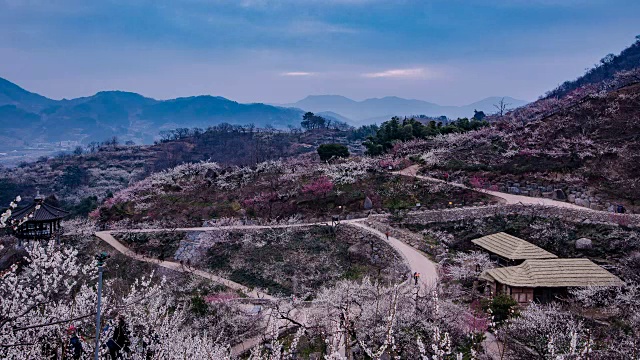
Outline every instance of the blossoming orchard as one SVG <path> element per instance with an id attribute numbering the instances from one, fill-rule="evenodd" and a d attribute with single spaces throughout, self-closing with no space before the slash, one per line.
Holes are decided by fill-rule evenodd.
<path id="1" fill-rule="evenodd" d="M 618 55 L 609 55 L 580 78 L 563 83 L 531 103 L 510 109 L 504 97 L 496 102 L 493 114 L 480 101 L 469 118 L 450 119 L 440 114 L 405 114 L 381 123 L 353 127 L 333 110 L 317 113 L 265 105 L 224 102 L 225 115 L 214 119 L 209 104 L 227 99 L 204 97 L 160 101 L 118 92 L 99 93 L 99 99 L 52 100 L 0 83 L 0 113 L 41 119 L 43 125 L 62 108 L 78 139 L 75 150 L 0 169 L 0 197 L 5 205 L 0 214 L 0 359 L 95 360 L 207 359 L 294 360 L 640 360 L 640 113 L 640 38 Z M 250 119 L 262 122 L 262 111 L 272 111 L 263 126 L 227 124 L 169 130 L 164 122 L 154 144 L 134 145 L 139 137 L 154 138 L 142 131 L 164 108 L 199 119 L 196 126 L 223 119 L 244 106 Z M 102 143 L 85 144 L 84 122 L 115 132 L 127 129 L 124 145 L 115 136 Z M 363 74 L 369 81 L 409 77 L 422 68 Z M 90 117 L 107 108 L 109 117 L 123 115 L 130 127 Z M 288 122 L 283 114 L 304 116 L 301 129 Z M 347 102 L 346 109 L 397 98 Z M 27 147 L 36 154 L 43 150 L 39 135 Z M 29 106 L 18 106 L 22 97 L 37 101 Z M 300 79 L 321 73 L 291 72 Z M 70 142 L 56 138 L 55 150 Z M 2 152 L 0 160 L 16 156 Z"/>

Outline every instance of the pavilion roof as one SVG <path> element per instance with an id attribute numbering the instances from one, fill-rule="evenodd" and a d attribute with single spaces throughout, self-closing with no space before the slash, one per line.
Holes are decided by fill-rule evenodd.
<path id="1" fill-rule="evenodd" d="M 11 220 L 19 220 L 25 217 L 26 215 L 33 214 L 28 221 L 35 222 L 45 222 L 59 220 L 69 215 L 69 212 L 66 211 L 51 205 L 43 201 L 34 201 L 34 202 L 24 207 L 19 208 L 14 211 L 11 215 Z M 36 211 L 36 207 L 39 203 L 40 207 Z"/>
<path id="2" fill-rule="evenodd" d="M 545 259 L 557 258 L 557 256 L 543 249 L 524 240 L 508 234 L 501 232 L 472 240 L 473 243 L 486 250 L 509 260 Z"/>
<path id="3" fill-rule="evenodd" d="M 624 283 L 616 276 L 588 259 L 578 258 L 574 259 L 556 259 L 534 260 L 526 260 L 522 264 L 515 266 L 496 268 L 484 271 L 479 277 L 484 280 L 495 281 L 509 286 L 520 287 L 528 287 L 532 288 L 541 287 L 578 287 L 601 286 L 622 286 Z"/>

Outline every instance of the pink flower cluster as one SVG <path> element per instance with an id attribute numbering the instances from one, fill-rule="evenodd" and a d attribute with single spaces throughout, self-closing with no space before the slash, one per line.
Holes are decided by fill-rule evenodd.
<path id="1" fill-rule="evenodd" d="M 311 194 L 315 196 L 325 196 L 333 189 L 334 185 L 332 181 L 328 178 L 323 176 L 308 184 L 303 187 L 302 192 L 306 194 Z"/>

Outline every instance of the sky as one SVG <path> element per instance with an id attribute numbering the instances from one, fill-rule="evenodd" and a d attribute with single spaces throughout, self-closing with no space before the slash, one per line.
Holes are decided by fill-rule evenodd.
<path id="1" fill-rule="evenodd" d="M 241 102 L 292 103 L 308 95 L 337 94 L 360 100 L 373 97 L 394 96 L 430 101 L 444 105 L 463 105 L 490 96 L 504 96 L 532 100 L 566 80 L 576 78 L 608 53 L 617 53 L 629 45 L 639 33 L 640 0 L 231 0 L 0 0 L 0 76 L 34 92 L 56 99 L 88 96 L 102 90 L 125 90 L 160 99 L 207 94 L 224 97 Z"/>

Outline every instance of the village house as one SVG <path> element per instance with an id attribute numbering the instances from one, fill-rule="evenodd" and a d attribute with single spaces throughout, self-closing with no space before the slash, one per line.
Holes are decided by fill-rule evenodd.
<path id="1" fill-rule="evenodd" d="M 543 249 L 524 240 L 506 233 L 501 232 L 472 240 L 474 244 L 483 250 L 489 253 L 491 260 L 502 266 L 510 266 L 522 264 L 526 260 L 552 259 L 557 258 L 557 256 Z"/>
<path id="2" fill-rule="evenodd" d="M 617 277 L 588 259 L 578 258 L 574 259 L 558 259 L 526 260 L 521 264 L 516 266 L 502 267 L 486 270 L 480 275 L 480 279 L 487 281 L 487 286 L 491 294 L 508 294 L 521 305 L 534 301 L 543 303 L 567 296 L 569 288 L 598 286 L 599 287 L 624 286 L 623 282 Z"/>

